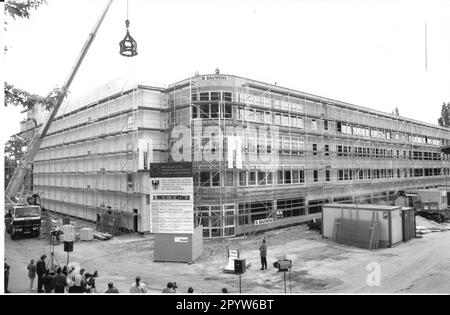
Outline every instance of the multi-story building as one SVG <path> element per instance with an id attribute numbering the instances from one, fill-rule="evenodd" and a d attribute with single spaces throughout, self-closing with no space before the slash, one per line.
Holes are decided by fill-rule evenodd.
<path id="1" fill-rule="evenodd" d="M 126 212 L 127 222 L 135 231 L 150 232 L 150 209 L 148 163 L 188 160 L 193 162 L 196 224 L 203 224 L 204 237 L 221 237 L 245 234 L 304 222 L 320 214 L 322 203 L 333 202 L 373 203 L 386 202 L 398 189 L 424 188 L 445 185 L 449 174 L 448 156 L 441 153 L 441 146 L 450 144 L 450 132 L 445 128 L 294 90 L 235 76 L 216 73 L 211 75 L 197 75 L 164 88 L 135 85 L 125 88 L 100 89 L 88 99 L 68 103 L 69 109 L 62 109 L 44 142 L 34 166 L 34 190 L 40 193 L 47 209 L 93 220 L 100 206 L 106 205 Z"/>

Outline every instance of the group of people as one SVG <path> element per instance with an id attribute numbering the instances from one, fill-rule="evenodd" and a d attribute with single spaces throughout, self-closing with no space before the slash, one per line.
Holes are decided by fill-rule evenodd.
<path id="1" fill-rule="evenodd" d="M 74 266 L 57 267 L 54 269 L 48 269 L 45 260 L 48 256 L 42 255 L 36 264 L 33 258 L 27 266 L 29 282 L 31 283 L 29 287 L 30 291 L 34 291 L 34 284 L 36 276 L 37 278 L 37 292 L 40 293 L 96 293 L 95 279 L 99 276 L 97 270 L 92 273 L 86 273 L 84 269 L 77 270 Z"/>
<path id="2" fill-rule="evenodd" d="M 34 291 L 34 284 L 36 276 L 37 278 L 37 293 L 97 293 L 95 280 L 98 276 L 98 272 L 86 273 L 84 269 L 77 270 L 74 266 L 57 267 L 55 270 L 48 269 L 45 260 L 48 256 L 42 255 L 36 264 L 33 258 L 27 266 L 29 281 L 30 279 L 29 290 Z M 137 276 L 134 283 L 130 286 L 129 293 L 147 293 L 147 289 L 145 284 L 141 282 L 141 278 Z M 261 263 L 261 270 L 267 270 L 267 248 L 265 238 L 259 248 Z M 4 292 L 9 293 L 8 287 L 10 267 L 5 258 L 4 265 Z M 162 293 L 176 293 L 177 286 L 175 282 L 169 282 L 166 287 L 162 290 Z M 112 282 L 108 282 L 108 287 L 103 293 L 119 293 L 119 291 Z M 186 293 L 194 293 L 194 289 L 190 286 Z M 227 288 L 222 288 L 222 293 L 228 293 Z"/>

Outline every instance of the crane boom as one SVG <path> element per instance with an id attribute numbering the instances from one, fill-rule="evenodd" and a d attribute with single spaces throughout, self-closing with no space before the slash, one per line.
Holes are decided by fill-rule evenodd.
<path id="1" fill-rule="evenodd" d="M 28 148 L 18 167 L 16 168 L 12 177 L 5 191 L 5 197 L 10 200 L 16 197 L 24 182 L 24 180 L 30 169 L 33 161 L 62 103 L 72 82 L 92 43 L 113 1 L 114 0 L 108 0 L 108 1 L 93 29 L 89 35 L 71 71 L 63 86 L 59 89 L 54 106 L 39 130 L 34 134 L 31 141 L 27 146 Z"/>

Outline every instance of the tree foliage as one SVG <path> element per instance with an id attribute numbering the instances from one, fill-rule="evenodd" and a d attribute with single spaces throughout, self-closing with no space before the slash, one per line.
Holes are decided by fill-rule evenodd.
<path id="1" fill-rule="evenodd" d="M 4 6 L 5 12 L 9 15 L 14 19 L 17 17 L 22 18 L 29 18 L 30 16 L 30 12 L 32 9 L 36 9 L 43 4 L 46 4 L 46 0 L 30 0 L 20 1 L 8 0 L 10 1 L 6 1 Z"/>
<path id="2" fill-rule="evenodd" d="M 47 110 L 52 109 L 61 93 L 59 89 L 55 88 L 45 97 L 30 93 L 24 90 L 16 88 L 11 84 L 5 82 L 4 91 L 5 106 L 11 105 L 16 106 L 22 106 L 26 109 L 29 110 L 33 109 L 36 105 L 44 105 Z M 62 96 L 65 97 L 66 95 Z"/>
<path id="3" fill-rule="evenodd" d="M 23 148 L 26 144 L 25 145 L 25 140 L 21 138 L 16 136 L 12 136 L 6 143 L 4 149 L 5 157 L 8 157 L 12 159 L 17 159 L 21 156 Z"/>
<path id="4" fill-rule="evenodd" d="M 447 103 L 447 104 L 444 102 L 441 109 L 441 116 L 438 120 L 438 124 L 441 126 L 446 127 L 450 127 L 450 102 Z"/>

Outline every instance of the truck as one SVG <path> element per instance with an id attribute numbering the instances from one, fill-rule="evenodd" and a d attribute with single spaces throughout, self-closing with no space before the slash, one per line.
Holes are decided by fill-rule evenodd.
<path id="1" fill-rule="evenodd" d="M 5 226 L 7 232 L 13 240 L 17 239 L 20 236 L 30 235 L 34 237 L 39 237 L 41 230 L 41 209 L 39 196 L 36 194 L 29 198 L 26 204 L 11 202 L 5 204 Z"/>
<path id="2" fill-rule="evenodd" d="M 416 189 L 404 191 L 399 191 L 394 197 L 394 205 L 408 207 L 413 207 L 418 215 L 435 221 L 439 223 L 445 222 L 446 220 L 450 219 L 450 212 L 448 206 L 448 193 L 446 189 L 440 188 L 433 188 L 431 189 Z"/>
<path id="3" fill-rule="evenodd" d="M 90 33 L 72 69 L 68 77 L 63 85 L 56 94 L 51 111 L 40 127 L 34 134 L 27 146 L 27 150 L 13 174 L 5 190 L 5 227 L 12 239 L 17 239 L 17 235 L 29 235 L 37 237 L 40 233 L 42 208 L 41 204 L 41 200 L 38 194 L 28 196 L 23 191 L 24 181 L 29 171 L 45 137 L 60 107 L 74 78 L 96 35 L 98 30 L 104 19 L 113 1 L 114 0 L 108 0 L 106 5 L 95 25 L 93 29 Z"/>

